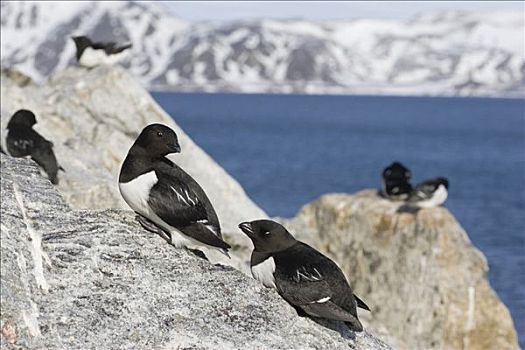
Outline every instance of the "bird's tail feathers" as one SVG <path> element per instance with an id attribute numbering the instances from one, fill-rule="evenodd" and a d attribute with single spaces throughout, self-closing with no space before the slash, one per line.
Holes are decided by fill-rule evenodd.
<path id="1" fill-rule="evenodd" d="M 367 304 L 357 296 L 354 293 L 354 297 L 356 301 L 357 305 L 357 307 L 361 308 L 368 311 L 371 311 Z"/>

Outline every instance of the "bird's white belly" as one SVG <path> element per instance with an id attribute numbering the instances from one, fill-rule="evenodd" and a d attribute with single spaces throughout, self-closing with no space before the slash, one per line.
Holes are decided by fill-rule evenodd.
<path id="1" fill-rule="evenodd" d="M 254 278 L 262 283 L 265 287 L 272 288 L 276 288 L 275 280 L 274 276 L 275 268 L 276 268 L 274 259 L 271 256 L 262 262 L 256 265 L 251 266 L 251 271 Z"/>
<path id="2" fill-rule="evenodd" d="M 137 213 L 147 218 L 166 231 L 170 233 L 171 237 L 171 244 L 178 248 L 185 247 L 191 248 L 202 247 L 207 247 L 211 249 L 217 249 L 216 247 L 212 247 L 205 244 L 185 235 L 176 228 L 168 224 L 157 215 L 151 208 L 148 203 L 149 195 L 151 188 L 159 181 L 154 171 L 152 171 L 141 175 L 134 179 L 126 183 L 119 183 L 119 189 L 122 196 L 128 205 Z"/>
<path id="3" fill-rule="evenodd" d="M 429 199 L 419 202 L 418 201 L 418 206 L 424 208 L 429 208 L 441 205 L 445 202 L 448 196 L 448 192 L 444 185 L 440 185 L 437 189 Z"/>
<path id="4" fill-rule="evenodd" d="M 101 49 L 96 50 L 88 46 L 83 52 L 79 60 L 80 65 L 85 67 L 90 68 L 100 65 L 112 65 L 118 62 L 122 59 L 127 55 L 127 49 L 121 52 L 116 54 L 107 55 L 105 51 Z"/>
<path id="5" fill-rule="evenodd" d="M 154 171 L 152 171 L 139 176 L 126 183 L 119 183 L 119 189 L 123 198 L 126 202 L 134 211 L 150 220 L 163 229 L 171 234 L 172 244 L 179 248 L 184 246 L 188 246 L 192 244 L 192 240 L 181 233 L 180 231 L 164 222 L 150 207 L 148 203 L 149 195 L 151 188 L 159 181 Z"/>

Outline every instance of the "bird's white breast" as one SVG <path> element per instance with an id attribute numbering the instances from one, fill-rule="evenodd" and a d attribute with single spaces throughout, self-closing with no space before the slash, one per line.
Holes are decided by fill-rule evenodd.
<path id="1" fill-rule="evenodd" d="M 193 247 L 196 243 L 200 243 L 185 235 L 177 229 L 168 224 L 157 215 L 151 208 L 148 203 L 151 188 L 159 181 L 154 171 L 147 172 L 126 183 L 119 183 L 119 189 L 126 203 L 137 213 L 147 218 L 171 234 L 171 243 L 176 247 Z"/>
<path id="2" fill-rule="evenodd" d="M 251 270 L 253 277 L 262 283 L 265 287 L 272 288 L 276 288 L 274 274 L 276 266 L 273 258 L 270 257 L 256 265 L 251 265 Z"/>
<path id="3" fill-rule="evenodd" d="M 119 182 L 119 189 L 126 203 L 136 212 L 148 218 L 151 210 L 148 204 L 149 196 L 151 188 L 159 181 L 154 171 L 150 171 L 150 172 L 143 174 L 128 182 L 124 183 Z"/>
<path id="4" fill-rule="evenodd" d="M 102 64 L 111 65 L 116 63 L 122 59 L 127 55 L 127 49 L 119 53 L 107 55 L 103 49 L 96 49 L 96 50 L 91 47 L 87 47 L 82 53 L 79 60 L 80 65 L 85 66 L 83 67 L 91 68 Z"/>
<path id="5" fill-rule="evenodd" d="M 423 208 L 429 208 L 441 205 L 445 202 L 448 196 L 448 192 L 445 186 L 443 185 L 439 185 L 435 192 L 432 195 L 428 200 L 425 200 L 418 203 L 418 207 L 419 206 Z"/>

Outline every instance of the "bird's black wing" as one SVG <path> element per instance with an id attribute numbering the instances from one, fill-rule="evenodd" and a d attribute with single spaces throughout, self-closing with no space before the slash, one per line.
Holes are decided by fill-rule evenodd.
<path id="1" fill-rule="evenodd" d="M 361 308 L 368 311 L 371 311 L 367 304 L 357 296 L 355 294 L 353 295 L 356 301 L 357 305 L 357 307 Z"/>
<path id="2" fill-rule="evenodd" d="M 31 155 L 37 143 L 39 135 L 34 131 L 30 128 L 13 128 L 9 130 L 6 139 L 6 144 L 7 150 L 11 156 L 16 157 L 23 157 Z"/>
<path id="3" fill-rule="evenodd" d="M 54 184 L 58 184 L 57 172 L 59 168 L 53 149 L 53 143 L 47 140 L 31 128 L 18 128 L 18 127 L 9 130 L 6 140 L 7 147 L 9 154 L 15 157 L 21 157 L 30 156 L 47 174 L 50 180 Z"/>
<path id="4" fill-rule="evenodd" d="M 96 43 L 92 44 L 93 49 L 99 49 L 104 50 L 106 54 L 110 55 L 111 54 L 116 54 L 121 52 L 133 46 L 131 45 L 133 44 L 128 44 L 120 46 L 119 46 L 114 42 L 109 42 L 105 43 Z"/>
<path id="5" fill-rule="evenodd" d="M 387 195 L 392 196 L 396 196 L 411 193 L 412 189 L 410 183 L 405 180 L 387 180 L 389 181 L 385 181 L 385 187 Z"/>
<path id="6" fill-rule="evenodd" d="M 117 47 L 114 47 L 112 52 L 110 53 L 112 54 L 116 54 L 121 52 L 127 49 L 132 47 L 132 43 Z"/>
<path id="7" fill-rule="evenodd" d="M 354 330 L 362 329 L 355 310 L 356 305 L 351 288 L 347 284 L 345 277 L 335 263 L 307 245 L 299 243 L 295 246 L 275 255 L 276 269 L 274 274 L 277 289 L 280 295 L 291 304 L 299 307 L 312 316 L 348 322 Z"/>
<path id="8" fill-rule="evenodd" d="M 175 227 L 188 236 L 208 245 L 225 249 L 231 247 L 222 240 L 219 224 L 215 212 L 210 213 L 205 202 L 208 198 L 203 198 L 200 192 L 200 187 L 196 188 L 196 182 L 189 185 L 186 181 L 182 181 L 175 170 L 171 171 L 164 166 L 160 169 L 156 169 L 156 174 L 158 178 L 158 182 L 154 185 L 150 191 L 148 204 L 155 213 L 164 221 L 171 226 Z"/>
<path id="9" fill-rule="evenodd" d="M 91 47 L 96 50 L 103 50 L 107 53 L 110 53 L 111 50 L 113 50 L 116 44 L 117 43 L 111 42 L 95 42 L 91 44 Z"/>
<path id="10" fill-rule="evenodd" d="M 418 201 L 427 199 L 431 197 L 434 192 L 435 192 L 439 185 L 440 184 L 433 180 L 427 180 L 417 185 L 413 190 L 410 195 L 409 201 Z"/>
<path id="11" fill-rule="evenodd" d="M 43 143 L 34 149 L 31 155 L 31 159 L 32 159 L 44 169 L 48 176 L 50 181 L 54 184 L 58 184 L 58 179 L 57 175 L 59 167 L 54 153 L 50 142 L 46 142 L 48 143 Z"/>

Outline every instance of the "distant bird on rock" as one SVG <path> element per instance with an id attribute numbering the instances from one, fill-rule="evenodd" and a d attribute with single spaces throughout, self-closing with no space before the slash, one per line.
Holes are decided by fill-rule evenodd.
<path id="1" fill-rule="evenodd" d="M 217 250 L 228 256 L 230 245 L 223 241 L 218 217 L 210 201 L 201 186 L 188 174 L 165 156 L 171 153 L 177 153 L 181 151 L 176 133 L 167 126 L 160 124 L 151 124 L 144 128 L 129 151 L 120 171 L 119 182 L 119 189 L 126 203 L 138 214 L 137 219 L 144 228 L 157 233 L 169 242 L 178 248 L 185 247 L 191 249 Z"/>
<path id="2" fill-rule="evenodd" d="M 8 154 L 14 157 L 29 157 L 37 163 L 47 174 L 50 181 L 54 184 L 58 184 L 59 181 L 57 176 L 58 170 L 63 170 L 58 164 L 53 149 L 53 143 L 47 140 L 32 128 L 36 123 L 36 118 L 33 112 L 25 109 L 21 109 L 14 113 L 7 125 L 7 134 L 5 140 L 5 146 L 1 148 Z"/>
<path id="3" fill-rule="evenodd" d="M 109 42 L 105 43 L 101 42 L 94 42 L 86 36 L 77 36 L 72 38 L 76 46 L 76 58 L 80 65 L 87 68 L 92 68 L 96 66 L 104 64 L 108 65 L 112 65 L 124 59 L 127 54 L 126 50 L 133 46 L 129 44 L 119 46 L 113 42 Z"/>
<path id="4" fill-rule="evenodd" d="M 408 204 L 422 208 L 429 208 L 441 205 L 446 201 L 448 194 L 449 182 L 447 178 L 442 177 L 438 177 L 438 178 L 427 180 L 417 185 L 413 190 L 408 199 Z"/>
<path id="5" fill-rule="evenodd" d="M 358 332 L 363 330 L 363 326 L 359 320 L 356 309 L 358 307 L 369 310 L 368 306 L 354 294 L 343 273 L 333 261 L 308 245 L 295 239 L 282 225 L 270 220 L 259 220 L 239 224 L 239 228 L 252 240 L 254 247 L 251 257 L 251 270 L 254 277 L 267 287 L 276 289 L 281 296 L 296 309 L 299 314 L 304 316 L 308 315 L 314 317 L 345 322 L 350 329 Z"/>
<path id="6" fill-rule="evenodd" d="M 383 170 L 383 186 L 381 193 L 383 196 L 392 200 L 406 200 L 409 196 L 412 190 L 412 187 L 410 183 L 411 173 L 409 169 L 399 162 L 395 161 Z"/>

